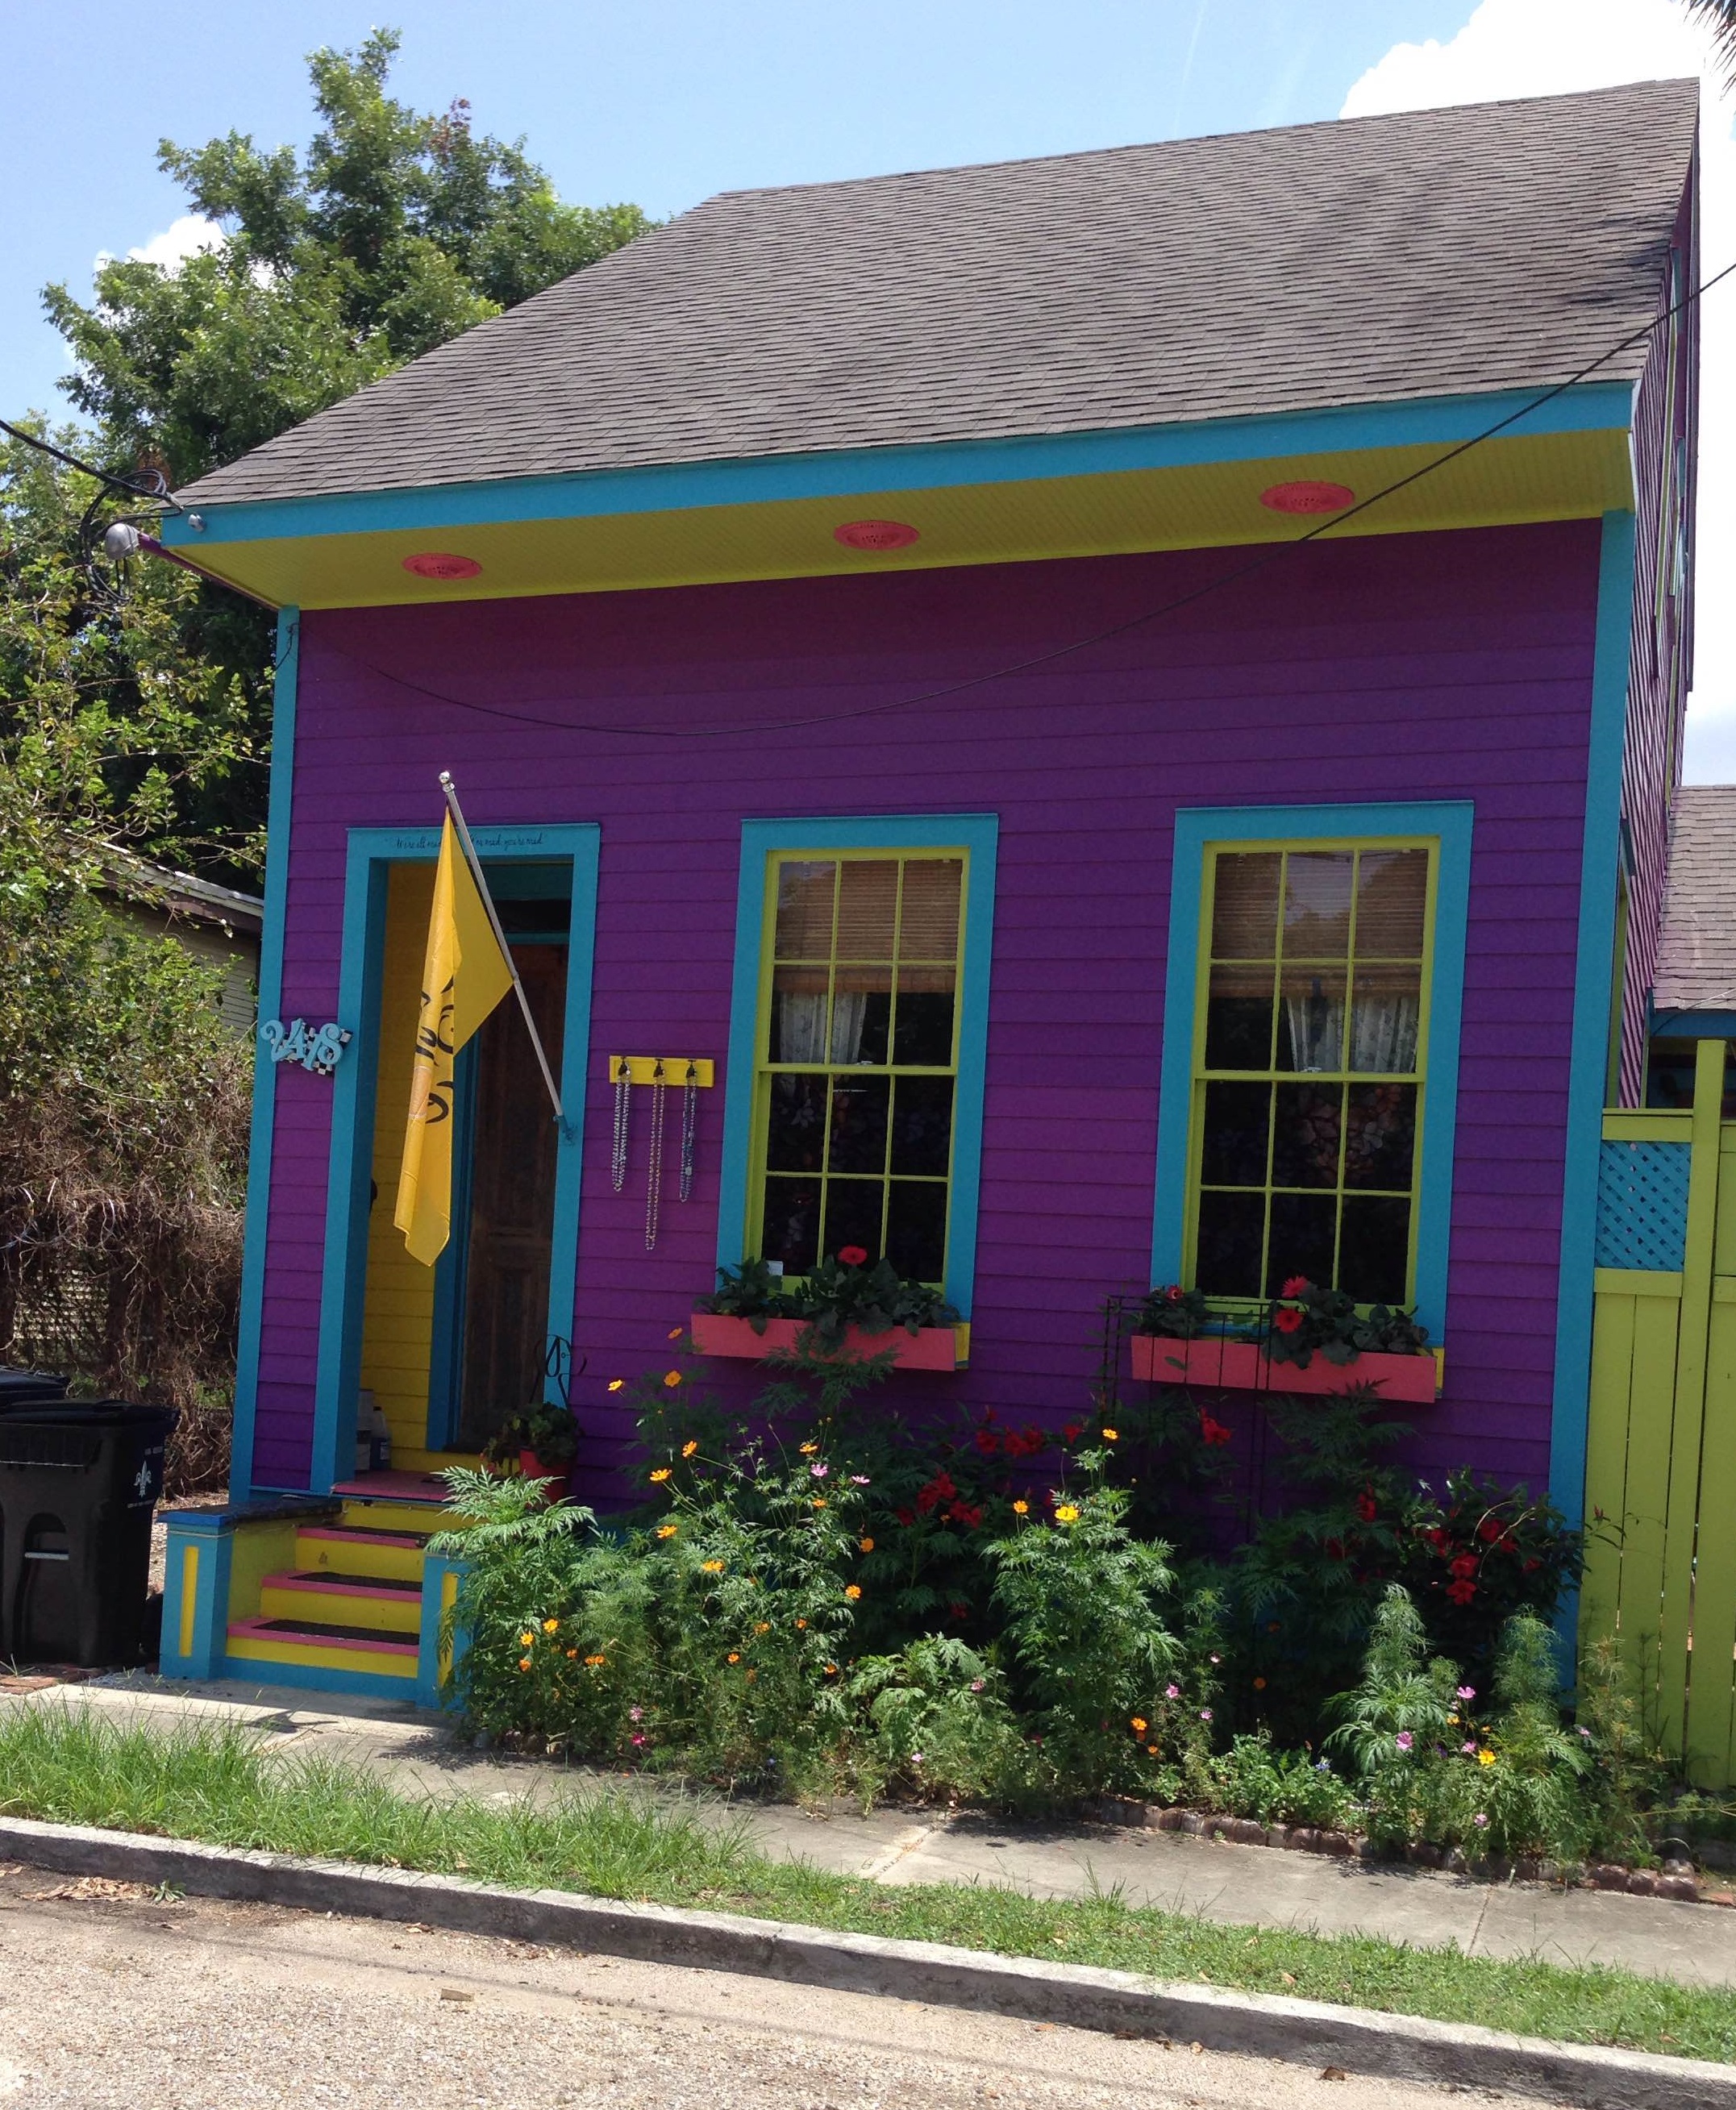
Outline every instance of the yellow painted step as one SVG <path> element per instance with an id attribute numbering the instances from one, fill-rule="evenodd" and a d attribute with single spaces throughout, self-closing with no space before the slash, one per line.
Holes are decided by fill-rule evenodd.
<path id="1" fill-rule="evenodd" d="M 420 1587 L 407 1580 L 318 1571 L 267 1575 L 262 1581 L 260 1617 L 268 1620 L 310 1619 L 324 1624 L 351 1625 L 410 1635 L 419 1633 L 422 1602 Z"/>
<path id="2" fill-rule="evenodd" d="M 304 1526 L 296 1532 L 294 1566 L 299 1573 L 315 1571 L 420 1582 L 424 1566 L 424 1537 L 362 1525 L 342 1523 Z"/>
<path id="3" fill-rule="evenodd" d="M 365 1500 L 345 1497 L 340 1521 L 347 1525 L 378 1532 L 411 1533 L 426 1537 L 442 1529 L 448 1520 L 440 1506 L 413 1502 Z"/>

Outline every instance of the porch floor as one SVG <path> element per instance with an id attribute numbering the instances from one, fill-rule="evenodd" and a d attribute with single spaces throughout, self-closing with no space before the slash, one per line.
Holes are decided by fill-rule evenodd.
<path id="1" fill-rule="evenodd" d="M 424 1503 L 438 1506 L 445 1501 L 448 1491 L 443 1481 L 435 1474 L 408 1470 L 389 1469 L 370 1472 L 335 1485 L 332 1492 L 338 1496 L 356 1499 Z"/>

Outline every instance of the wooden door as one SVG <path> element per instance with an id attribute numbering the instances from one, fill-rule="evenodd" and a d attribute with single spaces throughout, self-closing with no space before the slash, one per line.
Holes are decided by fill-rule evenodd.
<path id="1" fill-rule="evenodd" d="M 475 1451 L 495 1432 L 506 1415 L 542 1397 L 552 1235 L 557 1138 L 548 1095 L 516 998 L 509 993 L 478 1033 L 457 1448 Z M 552 1069 L 560 1075 L 568 954 L 563 945 L 514 945 L 513 954 Z"/>

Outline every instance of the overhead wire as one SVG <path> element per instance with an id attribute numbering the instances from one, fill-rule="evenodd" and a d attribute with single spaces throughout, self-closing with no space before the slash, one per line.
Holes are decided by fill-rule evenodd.
<path id="1" fill-rule="evenodd" d="M 148 499 L 178 512 L 183 509 L 159 472 L 150 472 L 152 482 L 125 478 L 89 464 L 4 419 L 0 419 L 0 430 L 15 439 L 67 466 L 129 496 Z"/>
<path id="2" fill-rule="evenodd" d="M 801 730 L 883 715 L 947 700 L 994 682 L 1013 678 L 1148 625 L 1268 568 L 1394 496 L 1435 474 L 1588 380 L 1620 354 L 1674 319 L 1736 271 L 1734 260 L 1644 324 L 1612 344 L 1593 360 L 1471 437 L 1286 542 L 1278 544 L 1172 599 L 1080 638 L 973 676 L 879 703 L 777 720 L 763 719 L 727 726 L 637 726 L 552 718 L 454 695 L 377 665 L 340 644 L 329 647 L 370 674 L 429 700 L 498 719 L 562 731 L 659 740 L 724 738 Z M 561 699 L 551 696 L 534 700 L 553 704 Z"/>

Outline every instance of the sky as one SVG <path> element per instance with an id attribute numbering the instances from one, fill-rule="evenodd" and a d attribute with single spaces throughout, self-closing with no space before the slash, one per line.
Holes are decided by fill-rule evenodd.
<path id="1" fill-rule="evenodd" d="M 97 255 L 142 252 L 170 262 L 200 236 L 178 188 L 154 165 L 161 138 L 188 147 L 234 129 L 265 146 L 305 142 L 310 124 L 303 57 L 317 45 L 355 46 L 382 19 L 404 33 L 394 92 L 425 109 L 468 97 L 478 128 L 524 140 L 566 198 L 591 204 L 631 200 L 663 216 L 720 189 L 832 179 L 1700 73 L 1708 93 L 1702 138 L 1705 275 L 1736 258 L 1736 103 L 1679 0 L 884 0 L 832 8 L 790 0 L 406 0 L 382 13 L 347 0 L 185 0 L 150 8 L 113 0 L 4 0 L 7 117 L 0 144 L 0 414 L 65 409 L 55 385 L 66 356 L 39 306 L 42 286 L 61 279 L 84 297 Z M 1736 564 L 1736 277 L 1705 302 L 1697 658 L 1686 760 L 1690 779 L 1736 781 L 1736 594 L 1716 588 Z"/>

